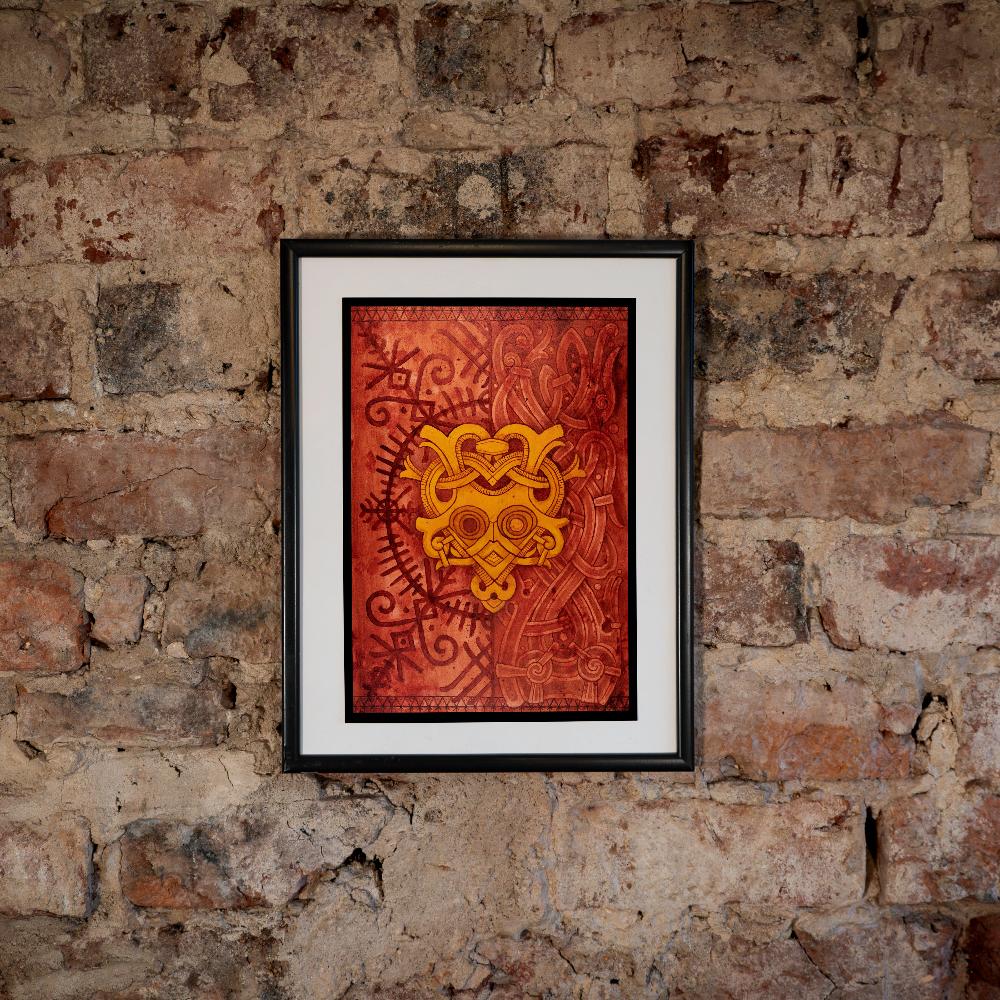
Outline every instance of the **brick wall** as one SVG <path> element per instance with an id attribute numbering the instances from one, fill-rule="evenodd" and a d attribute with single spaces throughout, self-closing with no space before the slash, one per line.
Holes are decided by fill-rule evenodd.
<path id="1" fill-rule="evenodd" d="M 989 1 L 890 0 L 861 14 L 853 3 L 577 2 L 279 5 L 41 3 L 39 11 L 0 0 L 0 413 L 4 488 L 0 492 L 0 994 L 17 998 L 592 997 L 979 998 L 1000 996 L 1000 224 L 1000 7 Z M 700 544 L 704 589 L 695 775 L 280 776 L 277 238 L 291 236 L 696 236 L 699 256 Z"/>

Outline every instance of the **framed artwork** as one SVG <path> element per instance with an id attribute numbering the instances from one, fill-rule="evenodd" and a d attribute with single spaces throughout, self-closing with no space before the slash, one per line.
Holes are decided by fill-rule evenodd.
<path id="1" fill-rule="evenodd" d="M 284 766 L 287 771 L 682 770 L 693 766 L 692 595 L 693 246 L 690 242 L 382 241 L 286 240 L 282 242 L 282 377 L 284 660 Z"/>

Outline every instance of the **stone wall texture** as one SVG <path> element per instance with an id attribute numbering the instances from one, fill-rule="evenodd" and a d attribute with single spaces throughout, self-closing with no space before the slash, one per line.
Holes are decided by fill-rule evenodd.
<path id="1" fill-rule="evenodd" d="M 396 998 L 995 998 L 1000 992 L 1000 9 L 995 0 L 763 0 L 759 2 L 552 0 L 118 3 L 99 0 L 0 0 L 0 997 L 18 1000 Z M 472 237 L 695 237 L 698 257 L 699 581 L 698 769 L 692 774 L 280 775 L 278 238 L 291 236 Z"/>

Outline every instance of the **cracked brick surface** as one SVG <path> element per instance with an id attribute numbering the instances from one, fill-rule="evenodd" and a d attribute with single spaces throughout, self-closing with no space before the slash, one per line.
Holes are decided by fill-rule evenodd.
<path id="1" fill-rule="evenodd" d="M 314 998 L 894 998 L 987 1000 L 1000 992 L 1000 584 L 1000 13 L 992 0 L 809 4 L 571 0 L 455 3 L 65 3 L 0 4 L 0 996 L 21 1000 L 310 1000 Z M 694 774 L 293 775 L 281 773 L 278 240 L 281 236 L 695 238 L 697 251 L 698 603 L 697 767 Z"/>

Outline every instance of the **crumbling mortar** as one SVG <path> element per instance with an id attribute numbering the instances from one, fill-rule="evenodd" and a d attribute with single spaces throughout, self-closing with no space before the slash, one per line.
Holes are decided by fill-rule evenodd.
<path id="1" fill-rule="evenodd" d="M 89 846 L 89 852 L 87 862 L 87 885 L 85 915 L 89 918 L 98 908 L 100 901 L 100 867 L 97 861 L 97 845 L 93 838 L 92 833 L 88 832 Z"/>

